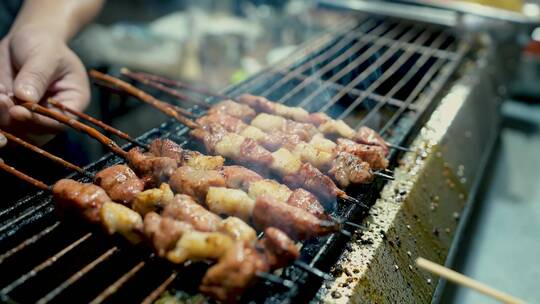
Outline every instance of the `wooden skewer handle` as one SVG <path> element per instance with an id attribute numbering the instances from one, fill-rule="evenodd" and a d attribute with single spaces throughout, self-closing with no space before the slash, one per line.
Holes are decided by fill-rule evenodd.
<path id="1" fill-rule="evenodd" d="M 4 135 L 8 140 L 42 155 L 68 168 L 76 171 L 82 174 L 85 173 L 83 169 L 55 155 L 48 152 L 17 137 L 5 131 L 1 130 L 0 129 L 0 133 Z"/>
<path id="2" fill-rule="evenodd" d="M 495 289 L 485 284 L 468 277 L 455 271 L 420 257 L 416 261 L 417 266 L 421 268 L 446 279 L 455 283 L 475 290 L 493 298 L 504 303 L 515 304 L 522 303 L 526 302 Z"/>
<path id="3" fill-rule="evenodd" d="M 90 73 L 91 77 L 112 84 L 144 102 L 149 104 L 161 111 L 165 114 L 169 116 L 174 118 L 188 127 L 192 129 L 199 127 L 195 122 L 179 114 L 176 110 L 171 107 L 166 103 L 159 100 L 141 90 L 122 80 L 100 72 L 93 69 Z M 189 111 L 188 114 L 192 115 Z"/>
<path id="4" fill-rule="evenodd" d="M 0 161 L 0 169 L 5 171 L 17 177 L 18 178 L 27 182 L 42 190 L 46 191 L 50 190 L 48 186 L 44 183 L 32 177 L 27 175 L 20 171 L 4 163 L 4 162 L 1 158 Z"/>
<path id="5" fill-rule="evenodd" d="M 49 117 L 67 125 L 77 130 L 85 133 L 91 136 L 106 146 L 112 151 L 120 156 L 125 157 L 127 153 L 124 151 L 112 140 L 95 129 L 84 124 L 76 120 L 58 112 L 53 111 L 49 109 L 34 103 L 29 102 L 25 102 L 20 105 L 28 109 L 33 112 Z"/>

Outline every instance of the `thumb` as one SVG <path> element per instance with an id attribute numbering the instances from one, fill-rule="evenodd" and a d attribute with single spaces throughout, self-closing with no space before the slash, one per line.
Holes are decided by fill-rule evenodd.
<path id="1" fill-rule="evenodd" d="M 54 79 L 53 79 L 57 66 L 51 58 L 47 58 L 47 55 L 39 54 L 29 58 L 22 66 L 14 80 L 13 87 L 15 97 L 19 98 L 26 101 L 37 102 L 41 99 Z"/>

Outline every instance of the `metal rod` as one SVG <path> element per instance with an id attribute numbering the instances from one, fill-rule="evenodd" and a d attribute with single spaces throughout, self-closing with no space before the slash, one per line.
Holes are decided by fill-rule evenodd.
<path id="1" fill-rule="evenodd" d="M 3 160 L 4 159 L 0 159 L 0 169 L 1 169 L 15 176 L 20 179 L 25 181 L 30 184 L 40 189 L 45 191 L 49 191 L 50 190 L 49 186 L 42 182 L 18 170 L 13 167 L 6 164 Z"/>
<path id="2" fill-rule="evenodd" d="M 2 133 L 8 140 L 33 151 L 44 156 L 49 159 L 65 167 L 76 171 L 81 174 L 85 175 L 86 177 L 93 178 L 93 175 L 89 173 L 85 170 L 80 167 L 69 162 L 38 147 L 25 141 L 18 137 L 12 134 L 0 129 L 0 133 Z"/>
<path id="3" fill-rule="evenodd" d="M 53 99 L 49 97 L 48 103 L 61 110 L 67 112 L 76 116 L 101 128 L 106 131 L 111 133 L 133 144 L 146 149 L 149 147 L 147 145 L 133 138 L 129 135 L 123 132 L 118 129 L 114 128 L 95 118 L 82 112 L 72 109 Z"/>
<path id="4" fill-rule="evenodd" d="M 324 280 L 331 280 L 334 278 L 330 275 L 320 270 L 319 269 L 300 260 L 296 260 L 295 262 L 294 260 L 294 265 Z"/>
<path id="5" fill-rule="evenodd" d="M 184 94 L 179 91 L 175 89 L 170 88 L 155 80 L 151 79 L 150 74 L 139 72 L 133 72 L 126 68 L 121 68 L 121 74 L 127 77 L 137 81 L 143 84 L 162 91 L 181 100 L 188 101 L 203 107 L 208 108 L 210 105 L 203 100 L 199 100 Z"/>
<path id="6" fill-rule="evenodd" d="M 123 285 L 130 279 L 145 265 L 145 261 L 140 261 L 142 262 L 137 263 L 134 267 L 123 275 L 121 277 L 108 287 L 95 298 L 89 304 L 97 304 L 101 303 L 106 299 L 113 294 Z"/>
<path id="7" fill-rule="evenodd" d="M 289 91 L 286 95 L 280 98 L 278 102 L 284 103 L 302 90 L 313 81 L 317 81 L 320 76 L 328 72 L 340 64 L 350 59 L 357 51 L 361 49 L 364 45 L 359 43 L 364 39 L 360 39 L 356 50 L 352 51 L 352 48 L 334 59 L 327 65 L 318 70 L 317 73 L 310 76 L 304 81 L 297 85 L 294 89 Z M 327 80 L 330 82 L 335 82 L 356 68 L 361 64 L 379 52 L 383 47 L 372 44 L 362 54 L 351 61 L 343 68 Z M 303 107 L 310 103 L 312 99 L 328 88 L 328 85 L 321 85 L 316 88 L 311 94 L 304 98 L 298 106 Z M 395 27 L 383 35 L 387 35 L 396 36 L 402 32 L 404 28 Z M 383 51 L 382 56 L 392 49 L 391 47 Z M 369 65 L 371 69 L 374 69 L 373 65 Z M 380 57 L 376 60 L 379 61 Z"/>
<path id="8" fill-rule="evenodd" d="M 77 130 L 85 133 L 89 135 L 97 140 L 109 148 L 113 152 L 123 157 L 125 157 L 127 153 L 120 148 L 115 142 L 101 133 L 95 129 L 79 122 L 76 120 L 58 112 L 53 111 L 49 109 L 34 103 L 29 102 L 25 102 L 20 105 L 28 109 L 33 112 L 47 116 L 71 127 Z"/>
<path id="9" fill-rule="evenodd" d="M 387 69 L 372 83 L 369 86 L 364 92 L 363 94 L 358 97 L 348 106 L 346 110 L 341 113 L 338 117 L 338 119 L 342 119 L 349 115 L 359 105 L 364 101 L 366 96 L 372 92 L 378 87 L 385 81 L 389 78 L 413 56 L 414 52 L 405 48 L 403 49 L 404 53 Z M 339 93 L 335 95 L 329 103 L 323 107 L 323 112 L 344 96 L 348 87 L 352 87 L 356 85 L 360 82 L 366 78 L 359 78 L 359 82 L 355 80 L 346 86 L 345 90 L 340 91 Z M 417 43 L 424 43 L 428 39 L 431 34 L 428 30 L 417 37 L 414 42 Z"/>
<path id="10" fill-rule="evenodd" d="M 359 122 L 355 128 L 365 125 L 368 120 L 379 111 L 379 109 L 388 103 L 389 99 L 397 93 L 406 84 L 413 78 L 420 69 L 431 57 L 431 53 L 426 53 L 421 56 L 407 72 L 404 77 L 401 78 L 385 95 L 382 103 L 379 103 Z M 440 38 L 445 36 L 440 35 L 435 41 L 439 40 Z M 405 105 L 408 103 L 404 102 L 400 107 Z M 408 58 L 413 54 L 410 51 Z M 402 147 L 393 147 L 399 149 Z"/>
<path id="11" fill-rule="evenodd" d="M 392 176 L 379 171 L 375 171 L 374 173 L 373 171 L 374 176 L 382 178 L 388 180 L 394 180 L 394 177 Z"/>
<path id="12" fill-rule="evenodd" d="M 114 246 L 101 255 L 96 259 L 78 271 L 57 287 L 48 293 L 43 297 L 36 302 L 39 304 L 44 304 L 49 302 L 59 295 L 67 288 L 75 283 L 81 278 L 92 270 L 97 266 L 112 256 L 116 252 L 118 251 L 118 247 Z"/>
<path id="13" fill-rule="evenodd" d="M 33 244 L 56 229 L 60 224 L 60 221 L 56 221 L 53 225 L 47 227 L 43 230 L 29 238 L 26 239 L 22 242 L 16 246 L 11 249 L 0 255 L 0 264 L 1 264 L 7 259 L 32 244 Z"/>
<path id="14" fill-rule="evenodd" d="M 348 35 L 349 39 L 343 39 L 333 47 L 301 65 L 299 67 L 287 72 L 285 76 L 281 78 L 260 94 L 260 95 L 267 96 L 271 92 L 279 88 L 284 84 L 293 78 L 298 76 L 310 69 L 313 69 L 316 65 L 321 63 L 335 55 L 338 52 L 345 46 L 353 40 L 359 38 L 355 35 Z M 340 55 L 330 62 L 321 67 L 321 70 L 317 70 L 317 74 L 322 75 L 342 62 L 344 62 L 341 59 L 353 54 L 366 45 L 360 43 L 362 39 L 346 49 L 347 51 Z M 384 23 L 381 23 L 374 28 L 377 33 L 381 33 L 388 29 L 389 25 Z"/>
<path id="15" fill-rule="evenodd" d="M 355 228 L 359 229 L 363 229 L 362 230 L 366 228 L 358 224 L 348 221 L 344 221 L 343 224 L 348 225 Z"/>
<path id="16" fill-rule="evenodd" d="M 88 239 L 92 234 L 91 232 L 84 234 L 83 236 L 64 248 L 60 251 L 35 267 L 31 270 L 25 274 L 21 276 L 16 280 L 7 286 L 0 290 L 0 293 L 6 294 L 10 292 L 27 281 L 29 279 L 37 275 L 38 273 L 54 264 L 58 260 L 67 253 Z"/>
<path id="17" fill-rule="evenodd" d="M 295 287 L 295 283 L 289 280 L 287 280 L 273 274 L 266 272 L 261 272 L 259 271 L 255 273 L 257 277 L 261 278 L 273 283 L 278 284 L 290 289 L 294 287 Z"/>
<path id="18" fill-rule="evenodd" d="M 195 128 L 199 126 L 191 120 L 186 118 L 184 113 L 180 113 L 175 110 L 168 104 L 155 98 L 154 97 L 124 81 L 114 77 L 99 72 L 93 69 L 90 73 L 91 77 L 113 84 L 133 96 L 136 97 L 142 101 L 151 105 L 165 114 L 169 116 L 174 118 L 185 125 L 190 128 Z M 189 111 L 188 116 L 192 115 Z"/>
<path id="19" fill-rule="evenodd" d="M 141 303 L 142 304 L 152 304 L 165 290 L 174 280 L 176 278 L 178 274 L 177 272 L 173 272 L 168 278 L 164 281 L 146 297 Z"/>

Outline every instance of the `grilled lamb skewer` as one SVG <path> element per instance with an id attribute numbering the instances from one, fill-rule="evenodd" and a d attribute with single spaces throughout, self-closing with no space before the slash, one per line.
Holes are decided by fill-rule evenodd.
<path id="1" fill-rule="evenodd" d="M 277 115 L 265 113 L 259 114 L 252 119 L 250 114 L 254 111 L 245 104 L 240 104 L 230 100 L 225 100 L 214 105 L 210 108 L 207 115 L 201 118 L 208 117 L 206 120 L 212 120 L 224 123 L 233 128 L 238 132 L 244 132 L 246 136 L 251 135 L 257 140 L 263 140 L 270 150 L 272 146 L 272 141 L 268 142 L 268 140 L 258 129 L 264 132 L 270 132 L 270 139 L 283 137 L 283 135 L 287 135 L 292 136 L 294 142 L 303 141 L 310 144 L 313 148 L 333 155 L 337 152 L 343 152 L 350 153 L 369 163 L 372 168 L 377 169 L 386 169 L 389 161 L 385 158 L 387 153 L 383 148 L 377 145 L 372 145 L 356 142 L 346 138 L 337 138 L 335 143 L 331 140 L 325 138 L 325 135 L 314 126 L 308 123 L 302 123 L 285 118 Z M 371 130 L 371 137 L 378 136 L 374 131 L 363 126 L 360 130 L 363 134 L 368 130 Z M 227 121 L 229 116 L 237 118 L 241 122 Z M 204 124 L 204 119 L 199 118 L 198 123 Z M 242 120 L 251 125 L 242 125 Z"/>
<path id="2" fill-rule="evenodd" d="M 337 145 L 331 151 L 324 151 L 319 149 L 314 145 L 306 142 L 301 139 L 295 134 L 286 134 L 280 131 L 273 131 L 267 132 L 253 126 L 248 125 L 241 120 L 221 113 L 216 113 L 199 118 L 196 122 L 203 126 L 215 123 L 224 127 L 227 131 L 236 133 L 256 141 L 269 150 L 286 149 L 303 162 L 309 163 L 320 170 L 326 172 L 336 180 L 341 187 L 345 188 L 352 184 L 359 184 L 372 182 L 373 178 L 373 174 L 369 164 L 348 151 L 340 150 Z"/>
<path id="3" fill-rule="evenodd" d="M 144 92 L 119 79 L 101 73 L 96 71 L 91 71 L 91 76 L 100 80 L 115 84 L 115 85 L 143 101 L 151 104 L 164 113 L 173 117 L 192 129 L 192 133 L 196 138 L 201 139 L 210 150 L 222 155 L 232 158 L 239 162 L 246 162 L 250 165 L 255 165 L 265 167 L 270 166 L 274 172 L 276 172 L 283 177 L 284 181 L 294 188 L 302 187 L 312 192 L 322 199 L 333 202 L 337 198 L 357 203 L 357 200 L 349 196 L 335 185 L 331 179 L 323 174 L 317 169 L 310 165 L 296 160 L 292 154 L 284 149 L 280 149 L 273 154 L 253 141 L 239 135 L 227 132 L 222 128 L 213 130 L 208 128 L 203 129 L 192 121 L 176 112 L 171 113 L 171 109 L 167 104 L 157 100 Z"/>

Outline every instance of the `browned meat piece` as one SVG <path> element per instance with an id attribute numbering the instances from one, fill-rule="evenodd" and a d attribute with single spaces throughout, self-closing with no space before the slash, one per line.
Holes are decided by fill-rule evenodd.
<path id="1" fill-rule="evenodd" d="M 365 126 L 361 126 L 363 127 L 360 127 L 353 139 L 355 141 L 362 144 L 380 146 L 383 150 L 385 155 L 387 155 L 389 151 L 389 148 L 385 140 L 375 131 Z"/>
<path id="2" fill-rule="evenodd" d="M 282 147 L 292 151 L 302 141 L 300 137 L 296 134 L 288 134 L 284 132 L 276 130 L 277 131 L 268 132 L 268 136 L 264 142 L 260 142 L 263 146 L 271 151 L 275 151 Z"/>
<path id="3" fill-rule="evenodd" d="M 144 218 L 144 233 L 151 243 L 155 251 L 160 257 L 164 257 L 168 251 L 174 248 L 176 243 L 185 232 L 194 229 L 190 224 L 167 217 L 162 217 L 154 212 L 149 212 Z"/>
<path id="4" fill-rule="evenodd" d="M 297 135 L 303 141 L 309 142 L 313 136 L 319 133 L 318 129 L 313 125 L 308 123 L 304 123 L 298 122 L 288 119 L 285 124 L 282 130 L 284 133 Z"/>
<path id="5" fill-rule="evenodd" d="M 209 187 L 213 186 L 218 187 L 224 187 L 226 184 L 225 178 L 221 172 L 217 170 L 200 170 L 185 166 L 181 166 L 172 175 L 168 183 L 175 192 L 189 195 L 195 197 L 200 201 L 204 201 Z"/>
<path id="6" fill-rule="evenodd" d="M 183 221 L 193 226 L 196 231 L 209 232 L 217 231 L 220 226 L 221 218 L 195 202 L 190 196 L 179 194 L 177 194 L 172 201 L 169 202 L 165 207 L 162 214 L 166 217 L 170 217 L 180 221 Z"/>
<path id="7" fill-rule="evenodd" d="M 184 150 L 181 146 L 174 142 L 168 139 L 156 139 L 151 142 L 149 149 L 149 152 L 158 157 L 166 157 L 174 159 L 178 165 L 183 165 L 183 160 Z"/>
<path id="8" fill-rule="evenodd" d="M 247 190 L 252 182 L 258 181 L 264 179 L 259 174 L 251 170 L 241 166 L 224 166 L 222 169 L 223 175 L 226 181 L 226 187 L 230 188 L 241 189 Z"/>
<path id="9" fill-rule="evenodd" d="M 283 179 L 291 188 L 304 188 L 314 194 L 319 198 L 326 202 L 330 202 L 332 203 L 336 201 L 337 197 L 341 196 L 345 193 L 338 188 L 330 178 L 322 173 L 314 167 L 308 163 L 304 163 L 298 172 L 284 176 Z"/>
<path id="10" fill-rule="evenodd" d="M 266 195 L 258 197 L 253 211 L 252 220 L 255 226 L 259 229 L 263 229 L 269 227 L 274 227 L 281 230 L 291 237 L 298 240 L 329 234 L 337 231 L 341 228 L 338 223 L 333 222 L 320 219 L 308 212 L 296 207 L 288 205 L 287 203 L 278 201 L 271 197 Z"/>
<path id="11" fill-rule="evenodd" d="M 211 114 L 208 114 L 201 117 L 196 120 L 199 125 L 204 126 L 215 124 L 219 125 L 229 132 L 239 133 L 248 126 L 242 121 L 238 118 L 222 113 L 215 113 Z"/>
<path id="12" fill-rule="evenodd" d="M 203 278 L 200 290 L 213 298 L 228 303 L 236 303 L 238 299 L 250 285 L 254 283 L 257 272 L 265 272 L 270 269 L 263 256 L 252 247 L 246 246 L 241 242 L 236 242 L 226 253 L 219 261 L 219 262 L 210 268 L 208 270 Z"/>
<path id="13" fill-rule="evenodd" d="M 95 177 L 95 183 L 104 189 L 113 201 L 129 206 L 138 193 L 140 193 L 144 188 L 144 182 L 137 177 L 133 171 L 127 165 L 114 165 L 98 172 Z"/>
<path id="14" fill-rule="evenodd" d="M 100 187 L 96 185 L 87 183 L 82 183 L 69 179 L 61 179 L 55 183 L 52 190 L 54 199 L 56 203 L 57 209 L 60 213 L 72 212 L 79 216 L 80 216 L 93 223 L 98 224 L 101 222 L 100 213 L 100 209 L 104 203 L 111 202 L 111 200 L 104 190 Z"/>
<path id="15" fill-rule="evenodd" d="M 239 102 L 243 104 L 247 105 L 253 109 L 258 112 L 270 113 L 274 113 L 274 104 L 264 97 L 260 96 L 257 96 L 249 94 L 242 94 L 238 99 Z"/>
<path id="16" fill-rule="evenodd" d="M 337 140 L 338 146 L 338 150 L 350 153 L 358 157 L 369 164 L 371 168 L 376 169 L 386 169 L 389 163 L 385 156 L 386 155 L 384 150 L 381 146 L 373 145 L 360 144 L 350 140 L 342 138 Z"/>
<path id="17" fill-rule="evenodd" d="M 309 192 L 301 188 L 297 188 L 299 189 L 294 190 L 287 200 L 287 204 L 292 206 L 297 207 L 310 213 L 321 219 L 328 219 L 328 215 L 325 211 L 324 207 L 320 204 L 315 196 Z"/>
<path id="18" fill-rule="evenodd" d="M 234 117 L 239 118 L 247 122 L 254 118 L 256 114 L 252 108 L 247 105 L 235 102 L 231 100 L 224 100 L 214 105 L 208 110 L 208 114 L 212 114 L 219 113 L 226 114 Z"/>
<path id="19" fill-rule="evenodd" d="M 264 237 L 260 242 L 264 249 L 265 256 L 270 268 L 275 269 L 281 268 L 287 265 L 292 261 L 296 260 L 300 255 L 299 249 L 291 239 L 282 231 L 276 228 L 271 227 L 264 230 L 265 234 Z"/>
<path id="20" fill-rule="evenodd" d="M 215 124 L 210 125 L 205 125 L 204 128 L 198 128 L 190 130 L 190 135 L 204 144 L 206 150 L 211 154 L 215 154 L 215 148 L 217 143 L 221 141 L 224 136 L 228 133 L 224 128 Z"/>
<path id="21" fill-rule="evenodd" d="M 314 112 L 316 113 L 311 113 L 309 116 L 309 122 L 317 126 L 321 125 L 333 119 L 326 114 L 322 112 Z"/>
<path id="22" fill-rule="evenodd" d="M 269 166 L 273 161 L 273 157 L 270 151 L 267 150 L 261 146 L 252 139 L 246 138 L 241 146 L 240 154 L 243 157 L 237 161 L 251 165 L 256 164 L 262 166 Z"/>
<path id="23" fill-rule="evenodd" d="M 157 187 L 163 182 L 167 181 L 176 169 L 177 168 L 177 164 L 175 160 L 167 157 L 157 157 L 150 153 L 142 153 L 139 148 L 132 148 L 127 155 L 127 159 L 131 166 L 140 177 L 147 183 L 146 187 Z"/>
<path id="24" fill-rule="evenodd" d="M 339 152 L 333 162 L 333 166 L 329 172 L 335 178 L 342 188 L 346 188 L 351 184 L 356 184 L 369 183 L 373 181 L 373 175 L 370 168 L 369 164 L 349 153 L 343 152 Z"/>

